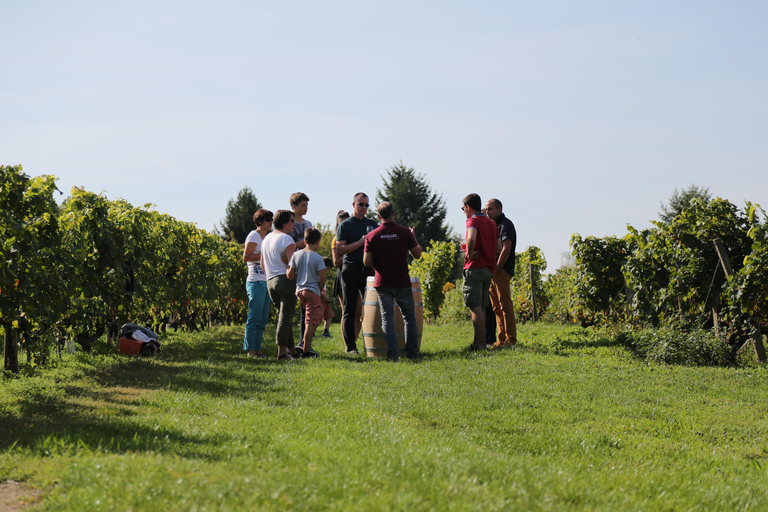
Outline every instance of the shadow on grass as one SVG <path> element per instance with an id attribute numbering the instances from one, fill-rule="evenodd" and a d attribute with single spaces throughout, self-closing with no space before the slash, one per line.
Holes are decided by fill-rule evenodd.
<path id="1" fill-rule="evenodd" d="M 182 391 L 200 395 L 223 396 L 244 400 L 256 399 L 254 388 L 267 397 L 279 396 L 283 386 L 273 373 L 279 371 L 272 359 L 251 359 L 242 354 L 242 334 L 214 331 L 186 337 L 169 337 L 161 352 L 154 357 L 142 358 L 117 355 L 98 360 L 88 355 L 76 356 L 82 359 L 84 367 L 70 383 L 27 388 L 15 402 L 19 414 L 0 412 L 4 435 L 0 436 L 0 450 L 16 445 L 43 454 L 76 449 L 112 452 L 149 451 L 163 452 L 171 450 L 176 454 L 211 457 L 223 440 L 214 435 L 187 434 L 174 429 L 147 426 L 146 418 L 139 422 L 135 416 L 145 416 L 152 405 L 152 397 L 164 390 Z M 105 344 L 96 348 L 102 353 L 108 353 L 116 349 Z M 193 413 L 199 417 L 207 414 L 198 410 Z M 90 381 L 98 385 L 89 388 Z"/>

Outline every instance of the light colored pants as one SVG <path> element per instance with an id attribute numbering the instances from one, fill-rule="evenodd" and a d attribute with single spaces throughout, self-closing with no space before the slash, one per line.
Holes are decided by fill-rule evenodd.
<path id="1" fill-rule="evenodd" d="M 503 344 L 509 343 L 513 344 L 517 344 L 514 306 L 511 296 L 511 290 L 510 286 L 511 276 L 502 269 L 494 273 L 490 289 L 490 299 L 496 318 L 498 330 L 498 341 Z"/>

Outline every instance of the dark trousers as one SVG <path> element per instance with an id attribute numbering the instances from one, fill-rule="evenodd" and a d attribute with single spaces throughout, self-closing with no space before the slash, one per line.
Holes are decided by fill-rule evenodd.
<path id="1" fill-rule="evenodd" d="M 358 298 L 362 298 L 365 292 L 366 282 L 367 277 L 373 275 L 373 269 L 364 267 L 362 263 L 356 264 L 349 264 L 345 263 L 342 267 L 341 272 L 342 296 L 343 304 L 342 327 L 342 334 L 347 351 L 356 349 L 356 342 L 355 323 L 357 317 L 358 319 L 362 311 L 357 311 L 357 302 Z"/>

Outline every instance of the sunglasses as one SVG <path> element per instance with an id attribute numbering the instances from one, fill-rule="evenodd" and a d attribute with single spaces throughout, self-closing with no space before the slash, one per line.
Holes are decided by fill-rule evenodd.
<path id="1" fill-rule="evenodd" d="M 362 203 L 358 202 L 357 205 L 364 208 L 369 208 L 370 204 L 368 203 Z"/>

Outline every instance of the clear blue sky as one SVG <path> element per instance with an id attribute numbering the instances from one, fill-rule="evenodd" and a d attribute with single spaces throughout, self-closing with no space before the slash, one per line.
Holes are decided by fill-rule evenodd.
<path id="1" fill-rule="evenodd" d="M 302 190 L 310 196 L 309 220 L 331 224 L 338 209 L 349 207 L 357 190 L 374 196 L 387 169 L 400 161 L 422 173 L 447 201 L 450 225 L 463 232 L 460 199 L 469 192 L 500 199 L 518 229 L 518 251 L 532 244 L 543 249 L 552 270 L 560 265 L 572 233 L 601 236 L 625 234 L 627 223 L 646 228 L 673 191 L 695 183 L 740 205 L 746 200 L 764 204 L 768 183 L 768 1 L 463 1 L 309 2 L 216 1 L 48 2 L 7 0 L 0 3 L 0 164 L 22 164 L 29 175 L 54 174 L 65 196 L 74 185 L 139 204 L 154 203 L 157 209 L 211 231 L 223 216 L 226 202 L 248 184 L 267 209 L 287 208 L 290 193 Z"/>

